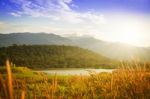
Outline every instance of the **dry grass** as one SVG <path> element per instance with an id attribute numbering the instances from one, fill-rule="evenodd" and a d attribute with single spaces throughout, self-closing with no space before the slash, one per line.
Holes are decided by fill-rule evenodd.
<path id="1" fill-rule="evenodd" d="M 1 86 L 0 84 L 3 95 L 4 94 L 1 98 L 0 96 L 0 99 L 2 98 L 3 99 L 15 99 L 15 96 L 13 90 L 13 83 L 12 76 L 11 67 L 9 62 L 7 59 L 6 64 L 6 71 L 7 75 L 6 73 L 6 77 L 5 81 L 1 75 L 0 74 L 0 78 Z M 20 99 L 25 99 L 25 91 L 22 91 Z"/>
<path id="2" fill-rule="evenodd" d="M 14 78 L 11 73 L 11 69 L 8 61 L 7 60 L 6 65 L 7 75 L 5 80 L 0 74 L 0 99 L 52 99 L 150 99 L 150 72 L 146 65 L 142 66 L 142 67 L 138 64 L 132 67 L 133 66 L 129 66 L 126 64 L 122 64 L 122 68 L 117 70 L 112 73 L 101 73 L 99 74 L 91 73 L 90 76 L 75 76 L 64 78 L 57 76 L 56 75 L 50 78 L 48 76 L 40 75 L 39 73 L 37 77 L 43 76 L 42 77 L 41 79 L 37 78 L 33 78 L 32 76 L 28 78 L 21 78 L 23 79 Z M 20 90 L 19 95 L 18 93 L 19 89 Z M 19 97 L 16 97 L 17 94 Z"/>
<path id="3" fill-rule="evenodd" d="M 13 99 L 13 92 L 12 79 L 11 67 L 8 60 L 7 59 L 6 63 L 7 77 L 7 81 L 6 79 L 7 85 L 7 90 L 9 99 Z"/>

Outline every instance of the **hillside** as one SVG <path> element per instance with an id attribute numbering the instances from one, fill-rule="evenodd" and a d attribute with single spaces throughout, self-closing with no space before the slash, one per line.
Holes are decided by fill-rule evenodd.
<path id="1" fill-rule="evenodd" d="M 51 44 L 60 45 L 64 44 L 67 45 L 72 44 L 72 41 L 66 38 L 62 37 L 58 35 L 52 34 L 40 33 L 36 34 L 38 33 L 13 33 L 9 34 L 0 34 L 0 46 L 10 46 L 14 44 L 20 45 L 24 44 L 29 45 L 36 45 L 34 44 L 40 45 L 45 44 L 43 45 L 49 44 L 47 45 Z"/>
<path id="2" fill-rule="evenodd" d="M 0 45 L 1 47 L 5 46 L 9 46 L 15 44 L 20 45 L 24 44 L 27 45 L 66 45 L 77 46 L 79 47 L 88 49 L 100 54 L 106 57 L 113 59 L 123 60 L 127 60 L 136 59 L 144 61 L 149 61 L 150 59 L 150 48 L 138 47 L 126 44 L 120 43 L 116 43 L 108 42 L 93 38 L 94 37 L 88 37 L 84 36 L 78 37 L 74 36 L 70 37 L 70 36 L 63 37 L 59 35 L 42 33 L 13 33 L 9 34 L 0 34 Z"/>
<path id="3" fill-rule="evenodd" d="M 0 48 L 0 65 L 4 65 L 7 58 L 11 61 L 18 66 L 27 66 L 30 68 L 40 69 L 41 68 L 45 69 L 46 68 L 113 68 L 115 61 L 113 61 L 107 58 L 93 52 L 86 49 L 84 49 L 77 47 L 70 46 L 46 45 L 25 45 L 21 45 L 19 46 L 15 45 L 13 46 Z"/>
<path id="4" fill-rule="evenodd" d="M 102 55 L 113 59 L 124 60 L 131 60 L 136 59 L 134 60 L 149 61 L 150 59 L 150 49 L 145 47 L 139 47 L 135 46 L 122 43 L 116 43 L 108 42 L 96 39 L 92 37 L 69 37 L 70 39 L 71 40 L 77 44 L 75 45 L 77 45 L 83 48 L 86 48 Z"/>

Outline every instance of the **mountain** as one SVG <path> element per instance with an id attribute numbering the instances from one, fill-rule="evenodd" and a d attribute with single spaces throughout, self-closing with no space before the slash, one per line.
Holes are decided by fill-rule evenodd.
<path id="1" fill-rule="evenodd" d="M 150 59 L 150 48 L 138 47 L 126 44 L 120 43 L 116 43 L 108 42 L 96 39 L 92 37 L 86 36 L 73 36 L 63 37 L 59 35 L 42 33 L 13 33 L 9 34 L 0 34 L 0 46 L 9 46 L 13 44 L 22 45 L 22 44 L 31 45 L 68 45 L 77 46 L 91 50 L 104 56 L 109 58 L 123 60 L 129 60 L 133 59 L 140 60 L 149 61 Z"/>
<path id="2" fill-rule="evenodd" d="M 76 43 L 76 45 L 80 46 L 81 47 L 89 49 L 98 53 L 102 55 L 113 59 L 126 60 L 131 60 L 133 59 L 138 60 L 142 60 L 146 61 L 150 60 L 150 49 L 148 48 L 133 46 L 128 44 L 120 43 L 116 43 L 108 42 L 96 39 L 92 37 L 69 37 L 69 39 Z"/>
<path id="3" fill-rule="evenodd" d="M 6 59 L 8 59 L 18 66 L 26 66 L 30 68 L 38 69 L 45 68 L 113 68 L 116 66 L 117 62 L 115 61 L 100 55 L 89 50 L 73 46 L 55 45 L 12 45 L 14 46 L 5 47 L 1 47 L 0 50 L 0 64 L 1 66 L 5 64 Z"/>
<path id="4" fill-rule="evenodd" d="M 12 33 L 10 34 L 0 34 L 0 46 L 9 46 L 15 44 L 21 45 L 22 44 L 32 45 L 35 44 L 42 45 L 40 44 L 48 45 L 46 44 L 50 45 L 48 44 L 64 45 L 64 44 L 67 45 L 72 44 L 72 41 L 68 39 L 54 34 L 38 33 Z"/>

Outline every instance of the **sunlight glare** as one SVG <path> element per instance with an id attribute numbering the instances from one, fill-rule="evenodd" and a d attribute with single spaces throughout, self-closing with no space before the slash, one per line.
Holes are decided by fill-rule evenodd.
<path id="1" fill-rule="evenodd" d="M 140 26 L 139 26 L 135 23 L 130 23 L 132 24 L 127 23 L 129 24 L 126 24 L 119 26 L 118 36 L 116 38 L 117 41 L 120 42 L 130 44 L 135 45 L 139 42 L 140 36 Z"/>

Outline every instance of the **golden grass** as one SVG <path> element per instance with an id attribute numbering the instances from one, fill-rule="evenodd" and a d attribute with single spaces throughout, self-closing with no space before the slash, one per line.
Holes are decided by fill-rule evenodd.
<path id="1" fill-rule="evenodd" d="M 94 73 L 91 73 L 90 76 L 74 76 L 66 78 L 59 78 L 61 77 L 55 75 L 51 78 L 48 77 L 48 76 L 37 74 L 39 76 L 35 76 L 37 77 L 42 76 L 42 79 L 38 80 L 39 78 L 35 78 L 31 77 L 27 79 L 24 78 L 20 79 L 15 78 L 17 79 L 12 78 L 11 67 L 8 60 L 6 63 L 6 68 L 7 72 L 6 81 L 0 74 L 0 86 L 2 90 L 0 88 L 0 93 L 4 93 L 3 97 L 1 96 L 0 95 L 0 99 L 150 99 L 150 71 L 145 64 L 142 67 L 137 64 L 133 67 L 126 64 L 122 64 L 122 68 L 115 71 L 111 73 L 102 73 L 98 74 Z M 17 92 L 18 90 L 22 90 L 20 91 L 20 95 L 21 96 L 17 97 L 14 95 L 19 95 Z M 19 83 L 14 83 L 18 81 Z M 14 86 L 12 85 L 15 84 Z"/>
<path id="2" fill-rule="evenodd" d="M 25 91 L 23 90 L 21 95 L 21 99 L 25 99 Z"/>
<path id="3" fill-rule="evenodd" d="M 3 93 L 5 98 L 8 99 L 8 96 L 6 88 L 7 90 L 6 85 L 6 84 L 3 78 L 2 79 L 2 75 L 0 75 L 0 79 L 1 89 Z M 0 97 L 0 99 L 1 99 L 1 98 Z"/>
<path id="4" fill-rule="evenodd" d="M 13 83 L 12 76 L 11 67 L 8 59 L 6 62 L 6 71 L 7 75 L 6 73 L 6 79 L 4 80 L 1 74 L 0 77 L 0 81 L 2 89 L 4 94 L 3 97 L 0 97 L 0 99 L 3 98 L 1 99 L 15 99 L 15 96 L 13 90 Z M 19 99 L 25 99 L 25 91 L 23 90 L 21 94 L 21 98 Z"/>
<path id="5" fill-rule="evenodd" d="M 13 91 L 12 78 L 11 67 L 8 60 L 7 59 L 6 63 L 7 77 L 7 85 L 8 95 L 9 99 L 13 99 Z"/>

